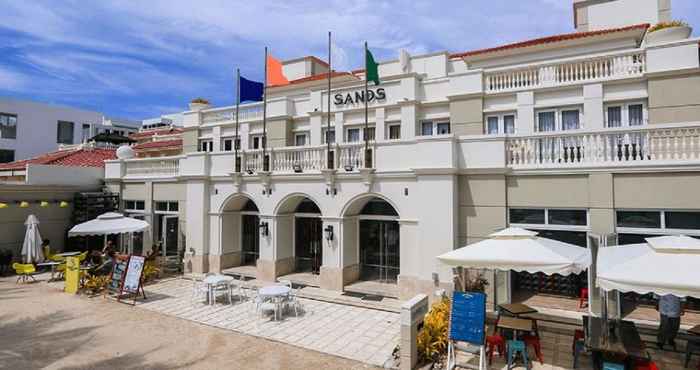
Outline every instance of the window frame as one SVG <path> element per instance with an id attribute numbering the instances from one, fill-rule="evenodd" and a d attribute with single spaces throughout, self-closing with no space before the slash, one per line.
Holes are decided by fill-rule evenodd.
<path id="1" fill-rule="evenodd" d="M 235 151 L 236 147 L 236 141 L 237 137 L 235 135 L 233 136 L 229 136 L 221 137 L 220 142 L 220 151 L 223 152 L 231 152 Z M 230 149 L 226 150 L 226 144 L 230 142 Z"/>
<path id="2" fill-rule="evenodd" d="M 179 202 L 174 200 L 168 200 L 164 201 L 153 201 L 153 213 L 156 214 L 177 215 L 179 214 Z M 166 210 L 158 210 L 158 204 L 166 204 Z M 174 204 L 178 205 L 177 206 L 177 210 L 172 210 L 171 207 Z"/>
<path id="3" fill-rule="evenodd" d="M 200 138 L 198 141 L 198 152 L 206 152 L 210 153 L 214 151 L 213 143 L 213 139 L 211 138 Z M 203 149 L 205 148 L 205 143 L 207 148 L 208 149 Z"/>
<path id="4" fill-rule="evenodd" d="M 57 133 L 56 140 L 57 144 L 61 144 L 68 145 L 74 144 L 75 130 L 75 123 L 71 121 L 57 120 Z M 63 124 L 69 124 L 70 130 L 70 138 L 67 139 L 62 141 L 61 134 L 61 125 Z"/>
<path id="5" fill-rule="evenodd" d="M 328 128 L 323 128 L 323 144 L 327 144 L 329 143 L 334 144 L 336 141 L 336 131 L 334 127 L 332 125 L 330 130 L 326 129 Z M 329 142 L 329 133 L 332 133 L 332 138 L 333 140 Z"/>
<path id="6" fill-rule="evenodd" d="M 509 111 L 502 112 L 498 112 L 490 113 L 485 114 L 484 121 L 484 135 L 515 135 L 517 131 L 517 112 Z M 513 133 L 507 133 L 505 125 L 505 118 L 512 115 L 513 119 Z M 489 133 L 489 119 L 493 119 L 491 118 L 496 118 L 497 128 L 497 133 Z"/>
<path id="7" fill-rule="evenodd" d="M 452 130 L 451 121 L 447 118 L 443 118 L 439 119 L 420 120 L 420 136 L 426 137 L 429 136 L 446 136 L 452 134 Z M 445 125 L 445 123 L 448 127 L 448 133 L 439 133 L 438 128 L 441 125 Z M 431 134 L 424 134 L 424 125 L 431 125 Z"/>
<path id="8" fill-rule="evenodd" d="M 638 234 L 661 235 L 677 235 L 700 236 L 700 229 L 675 229 L 666 227 L 666 212 L 687 212 L 700 213 L 697 209 L 649 209 L 627 208 L 621 208 L 619 209 L 615 209 L 615 229 L 617 234 Z M 617 212 L 660 212 L 660 228 L 629 227 L 619 227 L 617 221 Z"/>
<path id="9" fill-rule="evenodd" d="M 400 140 L 401 138 L 401 124 L 402 123 L 398 122 L 397 123 L 393 123 L 387 124 L 387 132 L 386 134 L 387 140 Z M 395 128 L 399 129 L 398 130 L 398 137 L 396 137 L 392 138 L 392 129 L 394 129 Z"/>
<path id="10" fill-rule="evenodd" d="M 263 134 L 255 134 L 249 136 L 249 149 L 252 150 L 257 150 L 262 149 Z M 258 147 L 256 149 L 255 146 L 255 142 L 257 138 L 258 143 Z"/>
<path id="11" fill-rule="evenodd" d="M 587 232 L 591 230 L 590 210 L 586 208 L 574 207 L 507 207 L 507 220 L 509 227 L 519 227 L 525 229 L 527 229 L 561 231 L 574 231 Z M 572 225 L 550 224 L 549 221 L 549 210 L 565 210 L 582 211 L 586 212 L 586 225 Z M 544 224 L 513 223 L 511 222 L 510 213 L 510 209 L 521 209 L 544 210 Z"/>
<path id="12" fill-rule="evenodd" d="M 607 128 L 638 127 L 640 127 L 648 125 L 648 110 L 646 102 L 642 100 L 631 100 L 627 101 L 623 101 L 606 103 L 604 106 L 604 127 Z M 634 106 L 637 105 L 642 105 L 642 121 L 641 125 L 630 125 L 630 117 L 629 112 L 630 106 Z M 621 126 L 617 126 L 611 127 L 609 124 L 609 115 L 608 108 L 619 107 L 621 110 Z"/>
<path id="13" fill-rule="evenodd" d="M 567 106 L 553 107 L 548 107 L 536 108 L 534 112 L 535 115 L 534 120 L 534 133 L 560 132 L 576 132 L 585 129 L 584 113 L 584 109 L 582 105 L 565 105 Z M 564 111 L 572 111 L 577 109 L 578 113 L 578 128 L 565 130 L 563 128 L 563 122 L 562 115 Z M 539 118 L 541 113 L 550 113 L 554 112 L 555 122 L 554 131 L 540 131 Z"/>
<path id="14" fill-rule="evenodd" d="M 141 200 L 123 199 L 122 202 L 122 208 L 124 212 L 141 214 L 145 213 L 145 200 Z M 133 203 L 134 207 L 129 209 L 128 204 L 129 202 Z M 141 202 L 142 206 L 141 208 L 140 208 L 136 206 Z"/>
<path id="15" fill-rule="evenodd" d="M 15 161 L 16 151 L 13 149 L 0 149 L 0 153 L 10 153 L 11 155 L 11 160 L 7 161 L 8 162 L 2 161 L 0 161 L 0 163 L 10 163 Z"/>
<path id="16" fill-rule="evenodd" d="M 299 147 L 309 146 L 309 136 L 308 132 L 300 132 L 294 134 L 294 146 Z M 298 143 L 299 138 L 303 138 L 304 143 L 300 145 Z"/>
<path id="17" fill-rule="evenodd" d="M 7 127 L 10 127 L 9 122 L 10 118 L 14 118 L 14 135 L 8 135 L 7 137 L 2 135 L 2 129 L 0 129 L 0 139 L 15 140 L 16 140 L 17 136 L 17 128 L 19 123 L 18 116 L 17 114 L 2 112 L 0 112 L 0 117 L 5 117 L 7 121 Z"/>

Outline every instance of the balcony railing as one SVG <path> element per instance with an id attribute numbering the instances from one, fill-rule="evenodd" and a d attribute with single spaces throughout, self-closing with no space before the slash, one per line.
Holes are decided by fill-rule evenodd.
<path id="1" fill-rule="evenodd" d="M 163 157 L 135 159 L 125 161 L 125 176 L 146 177 L 162 177 L 177 176 L 179 172 L 179 161 L 181 157 Z"/>
<path id="2" fill-rule="evenodd" d="M 506 160 L 508 165 L 514 168 L 536 168 L 638 165 L 647 165 L 673 162 L 680 163 L 700 160 L 700 124 L 691 125 L 656 125 L 608 129 L 589 132 L 571 133 L 547 133 L 524 137 L 511 137 L 506 140 Z"/>
<path id="3" fill-rule="evenodd" d="M 608 55 L 592 58 L 571 60 L 563 62 L 532 65 L 526 67 L 485 73 L 484 82 L 484 90 L 488 93 L 506 92 L 546 87 L 561 86 L 580 83 L 625 78 L 637 77 L 643 75 L 646 70 L 645 54 L 641 51 L 635 51 L 619 54 Z"/>
<path id="4" fill-rule="evenodd" d="M 329 157 L 327 145 L 314 146 L 270 148 L 266 151 L 266 155 L 269 159 L 271 166 L 269 170 L 275 172 L 295 172 L 318 171 L 328 168 L 352 170 L 365 168 L 365 148 L 364 143 L 351 143 L 349 144 L 334 144 L 330 146 L 331 160 L 330 167 L 327 163 Z M 250 174 L 264 170 L 264 162 L 262 149 L 240 151 L 241 163 L 241 170 Z M 372 151 L 373 145 L 369 145 Z"/>
<path id="5" fill-rule="evenodd" d="M 202 114 L 202 123 L 212 123 L 234 121 L 236 117 L 236 110 L 234 106 L 230 108 L 220 109 L 205 111 Z M 241 106 L 239 109 L 239 120 L 242 121 L 250 119 L 262 118 L 263 109 L 262 105 L 245 106 Z"/>

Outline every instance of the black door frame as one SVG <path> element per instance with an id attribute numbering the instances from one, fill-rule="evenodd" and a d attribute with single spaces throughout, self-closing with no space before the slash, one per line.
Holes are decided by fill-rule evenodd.
<path id="1" fill-rule="evenodd" d="M 302 272 L 310 270 L 311 274 L 320 274 L 320 268 L 322 264 L 323 244 L 323 240 L 322 221 L 320 215 L 306 214 L 294 214 L 294 245 L 295 271 Z M 303 248 L 302 244 L 308 244 L 308 251 L 309 257 L 300 257 L 299 248 Z M 309 240 L 300 240 L 302 238 L 311 236 L 312 233 L 317 234 L 317 238 Z M 300 231 L 300 227 L 308 227 L 310 230 L 301 235 Z"/>
<path id="2" fill-rule="evenodd" d="M 398 220 L 392 217 L 373 217 L 360 217 L 358 221 L 358 246 L 361 280 L 374 280 L 387 283 L 396 283 L 400 272 L 400 226 Z M 377 242 L 380 244 L 375 247 L 378 258 L 378 263 L 364 263 L 366 260 L 366 255 L 362 252 L 371 247 L 362 242 L 368 242 L 363 235 L 363 224 L 367 225 L 372 222 L 379 228 Z M 392 244 L 388 233 L 395 232 L 395 240 Z"/>

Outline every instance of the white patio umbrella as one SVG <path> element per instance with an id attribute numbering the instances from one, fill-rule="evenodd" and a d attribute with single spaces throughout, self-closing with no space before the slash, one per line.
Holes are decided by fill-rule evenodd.
<path id="1" fill-rule="evenodd" d="M 98 235 L 104 235 L 130 233 L 143 231 L 151 226 L 145 221 L 123 216 L 119 213 L 108 212 L 103 214 L 92 220 L 76 225 L 69 230 L 68 237 L 75 236 Z"/>
<path id="2" fill-rule="evenodd" d="M 26 229 L 23 245 L 21 252 L 22 258 L 25 263 L 35 263 L 42 262 L 44 259 L 42 248 L 42 238 L 39 231 L 39 220 L 32 214 L 30 214 L 25 221 Z"/>
<path id="3" fill-rule="evenodd" d="M 447 265 L 506 271 L 512 270 L 537 273 L 569 275 L 582 272 L 591 265 L 591 255 L 589 250 L 579 246 L 536 236 L 539 233 L 519 228 L 508 228 L 492 234 L 487 239 L 449 252 L 436 257 Z"/>
<path id="4" fill-rule="evenodd" d="M 617 290 L 623 292 L 634 292 L 642 294 L 653 293 L 660 295 L 672 294 L 681 297 L 689 296 L 700 297 L 700 240 L 686 236 L 665 236 L 646 238 L 646 243 L 626 245 L 600 249 L 597 258 L 597 285 L 606 291 Z"/>

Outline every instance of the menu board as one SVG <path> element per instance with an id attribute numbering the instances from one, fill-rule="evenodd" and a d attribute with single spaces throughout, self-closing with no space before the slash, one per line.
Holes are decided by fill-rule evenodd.
<path id="1" fill-rule="evenodd" d="M 122 281 L 124 277 L 124 274 L 127 268 L 126 262 L 120 262 L 115 264 L 114 264 L 111 277 L 111 280 L 108 286 L 108 290 L 112 293 L 120 293 Z"/>
<path id="2" fill-rule="evenodd" d="M 145 257 L 141 256 L 131 256 L 128 261 L 128 264 L 122 288 L 122 292 L 133 293 L 137 293 L 139 289 L 141 281 L 141 277 L 143 270 L 145 262 Z"/>
<path id="3" fill-rule="evenodd" d="M 484 345 L 485 336 L 486 300 L 486 294 L 479 292 L 460 292 L 454 291 L 453 296 L 450 318 L 449 335 L 450 340 L 467 342 L 476 345 Z"/>

